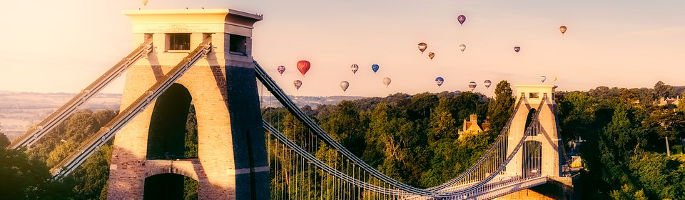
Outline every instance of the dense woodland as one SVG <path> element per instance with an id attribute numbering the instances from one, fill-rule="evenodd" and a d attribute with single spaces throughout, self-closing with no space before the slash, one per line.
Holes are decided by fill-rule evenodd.
<path id="1" fill-rule="evenodd" d="M 401 181 L 420 187 L 435 186 L 457 175 L 473 163 L 496 136 L 511 114 L 514 101 L 509 83 L 503 81 L 497 85 L 495 98 L 489 98 L 480 94 L 467 92 L 422 93 L 414 95 L 396 94 L 383 98 L 370 98 L 319 107 L 315 109 L 303 108 L 329 133 L 352 152 L 381 171 Z M 678 105 L 657 105 L 659 97 L 676 97 L 683 93 L 678 89 L 660 82 L 652 88 L 629 89 L 601 87 L 585 92 L 558 92 L 556 96 L 559 126 L 564 142 L 580 138 L 587 140 L 576 150 L 586 162 L 586 170 L 577 176 L 576 191 L 582 199 L 685 199 L 685 159 L 681 137 L 685 139 L 685 102 Z M 72 116 L 30 150 L 25 152 L 0 148 L 0 199 L 98 199 L 105 195 L 111 145 L 104 146 L 73 174 L 59 181 L 51 181 L 48 169 L 75 150 L 79 143 L 95 132 L 115 115 L 115 111 L 80 111 Z M 479 135 L 458 140 L 458 131 L 470 113 L 477 113 L 481 122 L 488 115 L 494 129 Z M 264 118 L 277 124 L 285 130 L 298 130 L 295 126 L 303 126 L 282 108 L 264 109 Z M 196 134 L 192 108 L 187 121 L 187 135 Z M 9 142 L 4 136 L 0 136 L 0 146 L 5 147 Z M 666 155 L 666 140 L 670 143 L 671 156 Z M 186 148 L 192 155 L 197 148 Z M 186 147 L 193 147 L 194 142 L 189 140 Z M 187 199 L 192 199 L 192 192 L 187 192 Z M 317 153 L 317 157 L 324 157 L 325 153 Z M 192 185 L 185 190 L 194 191 Z M 570 146 L 566 145 L 567 152 L 571 152 Z"/>

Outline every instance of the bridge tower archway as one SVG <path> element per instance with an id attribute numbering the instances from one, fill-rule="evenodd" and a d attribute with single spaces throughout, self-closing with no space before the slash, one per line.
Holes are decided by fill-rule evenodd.
<path id="1" fill-rule="evenodd" d="M 157 98 L 152 113 L 148 136 L 147 151 L 146 159 L 150 160 L 161 159 L 178 159 L 197 158 L 197 152 L 196 145 L 197 143 L 197 135 L 191 132 L 197 129 L 196 123 L 187 123 L 196 121 L 194 110 L 190 93 L 185 87 L 175 82 L 170 88 Z"/>
<path id="2" fill-rule="evenodd" d="M 183 59 L 197 47 L 206 42 L 211 42 L 211 51 L 192 66 L 165 92 L 157 99 L 145 99 L 151 102 L 115 135 L 108 182 L 108 199 L 145 199 L 146 177 L 162 174 L 180 174 L 197 180 L 198 186 L 197 193 L 198 199 L 268 199 L 269 181 L 269 170 L 253 61 L 251 51 L 252 41 L 251 36 L 254 23 L 261 20 L 261 16 L 228 9 L 184 9 L 180 10 L 134 10 L 125 12 L 133 22 L 133 43 L 138 44 L 145 40 L 151 40 L 154 47 L 146 59 L 140 59 L 127 70 L 127 75 L 121 102 L 121 110 L 133 104 L 141 95 L 152 92 L 149 88 L 170 76 L 169 72 L 185 63 Z M 185 126 L 188 110 L 192 104 L 196 112 L 197 136 L 197 156 L 180 155 L 184 150 Z"/>
<path id="3" fill-rule="evenodd" d="M 178 174 L 170 173 L 163 173 L 150 176 L 145 178 L 143 200 L 174 200 L 197 199 L 198 191 L 197 189 L 198 181 L 190 177 Z"/>
<path id="4" fill-rule="evenodd" d="M 511 154 L 522 137 L 526 136 L 526 128 L 532 122 L 532 118 L 536 116 L 539 123 L 535 128 L 536 130 L 529 134 L 524 142 L 522 149 L 516 153 L 506 169 L 505 173 L 509 176 L 530 176 L 534 173 L 541 176 L 555 177 L 559 177 L 561 174 L 560 153 L 560 138 L 557 129 L 555 110 L 556 104 L 554 94 L 555 85 L 515 85 L 513 89 L 518 107 L 513 115 L 513 120 L 510 127 L 508 137 L 507 154 Z M 522 101 L 519 105 L 518 101 Z"/>

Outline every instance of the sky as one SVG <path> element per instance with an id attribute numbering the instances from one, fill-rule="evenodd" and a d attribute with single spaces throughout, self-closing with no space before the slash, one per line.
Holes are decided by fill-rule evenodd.
<path id="1" fill-rule="evenodd" d="M 542 75 L 548 76 L 548 84 L 555 76 L 560 90 L 586 90 L 600 86 L 635 87 L 651 87 L 660 80 L 672 85 L 685 85 L 685 11 L 685 0 L 646 1 L 642 0 L 584 0 L 570 1 L 524 0 L 471 1 L 465 0 L 343 0 L 334 1 L 308 0 L 149 0 L 148 6 L 142 9 L 196 8 L 230 8 L 264 15 L 264 20 L 257 23 L 253 31 L 253 56 L 280 84 L 291 95 L 324 96 L 340 95 L 353 96 L 383 96 L 397 92 L 410 93 L 467 90 L 470 80 L 478 83 L 477 92 L 491 94 L 497 81 L 506 80 L 514 84 L 538 84 Z M 0 32 L 0 56 L 0 90 L 36 92 L 78 92 L 133 49 L 130 21 L 121 11 L 143 7 L 140 0 L 38 0 L 34 1 L 4 1 L 0 21 L 4 26 Z M 303 77 L 296 69 L 297 60 L 310 60 L 313 68 Z M 118 93 L 122 92 L 124 75 L 103 92 Z M 417 48 L 418 42 L 426 42 L 429 48 L 422 55 Z M 342 92 L 338 86 L 343 80 L 351 82 L 347 92 Z M 467 22 L 460 26 L 456 19 L 461 13 L 467 16 Z M 281 76 L 275 71 L 278 65 L 286 65 L 287 71 Z M 439 88 L 434 81 L 437 76 L 443 76 L 446 82 Z M 294 90 L 293 83 L 297 78 L 303 81 L 302 89 Z M 351 64 L 358 64 L 360 69 L 355 76 L 350 70 Z M 383 76 L 393 80 L 388 88 L 382 84 Z M 492 80 L 494 84 L 488 89 L 482 86 L 484 80 Z M 380 65 L 380 71 L 373 73 L 370 66 L 375 63 Z M 563 36 L 559 31 L 561 24 L 569 29 Z M 434 60 L 428 59 L 427 52 L 436 52 Z M 464 53 L 459 51 L 459 43 L 468 47 Z M 521 46 L 521 52 L 515 54 L 513 46 Z"/>

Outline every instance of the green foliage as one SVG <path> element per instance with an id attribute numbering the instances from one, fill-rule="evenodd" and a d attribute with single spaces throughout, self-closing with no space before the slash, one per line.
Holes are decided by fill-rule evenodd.
<path id="1" fill-rule="evenodd" d="M 488 106 L 488 110 L 487 115 L 491 117 L 491 124 L 494 133 L 499 133 L 499 130 L 506 125 L 507 121 L 512 114 L 515 100 L 513 96 L 513 93 L 509 83 L 503 80 L 498 83 L 495 89 L 495 97 L 494 101 L 490 101 L 490 103 Z"/>
<path id="2" fill-rule="evenodd" d="M 476 161 L 511 116 L 515 100 L 508 82 L 502 81 L 496 86 L 494 99 L 489 99 L 480 94 L 468 92 L 423 93 L 411 96 L 399 93 L 383 98 L 371 98 L 343 102 L 337 105 L 320 106 L 316 110 L 306 106 L 303 111 L 311 116 L 336 140 L 367 163 L 393 178 L 418 187 L 431 187 L 442 183 L 464 171 Z M 654 88 L 619 88 L 599 87 L 586 92 L 560 92 L 556 94 L 559 128 L 565 142 L 582 137 L 586 142 L 576 150 L 586 162 L 586 171 L 582 172 L 575 187 L 582 199 L 677 199 L 685 196 L 685 160 L 682 155 L 665 156 L 665 141 L 666 137 L 673 148 L 685 135 L 685 102 L 676 109 L 668 106 L 658 106 L 653 103 L 659 97 L 674 96 L 674 88 L 663 83 L 657 83 Z M 57 127 L 26 154 L 0 148 L 0 185 L 0 199 L 95 199 L 105 197 L 111 147 L 107 145 L 101 148 L 70 176 L 58 182 L 49 182 L 47 169 L 74 151 L 83 140 L 91 135 L 117 113 L 110 111 L 80 111 Z M 321 172 L 298 172 L 294 168 L 303 164 L 301 159 L 287 153 L 281 144 L 273 141 L 268 143 L 270 152 L 275 157 L 271 161 L 271 172 L 287 177 L 282 180 L 272 180 L 272 192 L 280 192 L 290 197 L 284 186 L 294 186 L 295 190 L 305 190 L 335 184 L 335 179 Z M 289 137 L 304 141 L 309 130 L 284 108 L 266 108 L 262 116 Z M 481 122 L 488 115 L 494 130 L 491 134 L 475 135 L 457 140 L 460 122 L 472 113 L 478 114 Z M 192 105 L 186 123 L 185 153 L 189 158 L 197 154 L 197 123 Z M 316 157 L 329 164 L 340 164 L 340 154 L 320 142 L 303 146 L 314 153 Z M 186 199 L 197 198 L 197 182 L 188 180 L 184 183 Z M 312 194 L 311 199 L 335 199 L 333 190 Z M 8 145 L 9 141 L 0 136 L 0 146 Z M 313 177 L 317 184 L 309 184 L 306 177 Z M 369 194 L 346 194 L 361 198 Z"/>
<path id="3" fill-rule="evenodd" d="M 85 140 L 96 132 L 117 114 L 113 111 L 107 110 L 97 111 L 83 110 L 75 113 L 66 120 L 42 139 L 28 151 L 30 157 L 43 161 L 47 167 L 52 167 L 74 152 L 81 144 Z M 109 171 L 109 161 L 111 153 L 111 142 L 92 154 L 85 162 L 70 175 L 58 181 L 51 182 L 42 189 L 42 193 L 37 193 L 37 198 L 50 199 L 96 199 L 100 198 L 105 187 Z"/>
<path id="4" fill-rule="evenodd" d="M 0 186 L 0 190 L 5 189 L 12 192 L 0 192 L 0 194 L 15 194 L 20 196 L 0 197 L 0 199 L 20 199 L 24 198 L 35 199 L 104 199 L 106 195 L 106 183 L 108 179 L 111 153 L 112 149 L 111 141 L 95 152 L 78 168 L 70 175 L 58 181 L 48 181 L 50 176 L 47 168 L 55 165 L 67 156 L 75 152 L 81 143 L 96 132 L 117 114 L 113 111 L 105 110 L 96 112 L 84 110 L 75 113 L 47 135 L 27 152 L 28 156 L 21 152 L 0 149 L 0 157 L 7 157 L 0 161 L 0 176 L 3 180 L 0 184 L 7 183 L 7 187 Z M 197 130 L 194 110 L 191 105 L 191 111 L 186 125 L 186 156 L 197 156 Z M 186 186 L 186 199 L 192 199 L 193 195 L 197 198 L 197 183 L 189 182 Z M 8 142 L 7 138 L 0 137 L 0 146 Z M 13 171 L 1 171 L 6 167 L 11 167 Z"/>
<path id="5" fill-rule="evenodd" d="M 0 148 L 4 149 L 5 148 L 11 143 L 9 139 L 1 132 L 0 133 Z"/>
<path id="6" fill-rule="evenodd" d="M 631 171 L 633 176 L 636 177 L 637 181 L 644 189 L 650 197 L 655 197 L 659 199 L 676 199 L 685 197 L 685 165 L 679 161 L 671 159 L 662 154 L 652 153 L 641 153 L 631 157 L 628 166 Z"/>
<path id="7" fill-rule="evenodd" d="M 304 111 L 311 116 L 315 116 L 319 124 L 334 138 L 354 154 L 359 156 L 367 163 L 387 175 L 408 184 L 423 187 L 436 186 L 448 180 L 468 168 L 477 159 L 493 139 L 490 135 L 475 135 L 461 140 L 457 139 L 462 120 L 472 113 L 478 113 L 483 121 L 487 111 L 489 99 L 480 94 L 468 92 L 444 92 L 439 94 L 423 93 L 411 96 L 404 94 L 394 94 L 384 98 L 371 98 L 352 101 L 344 101 L 337 105 L 321 106 L 314 110 Z M 308 175 L 293 169 L 292 163 L 297 163 L 299 159 L 293 159 L 289 154 L 279 153 L 278 149 L 284 148 L 272 141 L 268 147 L 275 157 L 272 161 L 272 173 L 276 173 L 286 178 L 272 181 L 272 192 L 281 196 L 295 193 L 300 190 L 283 191 L 284 186 L 296 186 L 302 190 L 313 187 L 332 186 L 335 180 L 323 173 L 316 173 L 317 185 L 304 186 L 300 185 Z M 294 138 L 302 137 L 307 129 L 283 108 L 265 108 L 262 116 L 289 137 Z M 340 165 L 340 157 L 336 151 L 325 145 L 316 145 L 315 156 L 330 165 Z M 336 199 L 331 190 L 316 194 L 323 199 Z M 361 198 L 368 194 L 353 194 Z"/>
<path id="8" fill-rule="evenodd" d="M 198 181 L 188 177 L 184 177 L 184 200 L 197 200 L 198 198 L 198 189 L 199 185 Z"/>
<path id="9" fill-rule="evenodd" d="M 681 109 L 674 109 L 670 106 L 656 106 L 657 97 L 672 97 L 674 88 L 659 81 L 653 89 L 641 88 L 635 89 L 599 87 L 588 92 L 570 92 L 557 94 L 558 115 L 562 137 L 567 140 L 581 137 L 587 141 L 578 150 L 586 162 L 588 171 L 582 174 L 576 186 L 577 193 L 588 199 L 677 199 L 683 197 L 685 181 L 683 170 L 685 161 L 671 158 L 665 156 L 666 146 L 664 141 L 667 136 L 672 146 L 685 136 L 685 115 Z"/>
<path id="10" fill-rule="evenodd" d="M 627 184 L 624 184 L 621 188 L 620 190 L 615 190 L 611 191 L 610 195 L 612 199 L 617 200 L 645 200 L 649 199 L 645 196 L 643 189 L 637 190 L 633 187 Z"/>
<path id="11" fill-rule="evenodd" d="M 453 140 L 457 138 L 458 126 L 457 122 L 452 115 L 449 109 L 447 101 L 443 99 L 441 99 L 438 105 L 431 115 L 429 125 L 430 129 L 428 131 L 428 140 L 429 144 L 434 143 L 442 139 L 451 139 Z"/>
<path id="12" fill-rule="evenodd" d="M 39 188 L 44 188 L 48 179 L 50 176 L 47 167 L 37 160 L 29 158 L 27 155 L 22 152 L 14 150 L 6 150 L 5 147 L 9 140 L 5 136 L 4 134 L 0 133 L 0 141 L 2 144 L 0 150 L 0 177 L 2 177 L 0 183 L 0 199 L 31 199 L 32 193 L 36 193 Z"/>
<path id="13" fill-rule="evenodd" d="M 184 157 L 189 158 L 198 158 L 198 144 L 197 123 L 196 114 L 194 105 L 191 104 L 188 114 L 186 123 L 185 142 L 185 146 Z"/>
<path id="14" fill-rule="evenodd" d="M 663 82 L 661 81 L 659 81 L 655 84 L 654 89 L 655 93 L 657 97 L 671 97 L 675 96 L 675 91 L 673 87 L 669 85 L 667 85 Z"/>

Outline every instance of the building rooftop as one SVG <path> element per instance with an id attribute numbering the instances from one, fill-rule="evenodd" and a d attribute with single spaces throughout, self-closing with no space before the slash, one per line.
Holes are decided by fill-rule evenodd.
<path id="1" fill-rule="evenodd" d="M 253 14 L 237 10 L 231 9 L 142 9 L 138 10 L 127 10 L 123 11 L 123 14 L 128 15 L 173 15 L 182 14 L 191 15 L 200 14 L 204 15 L 219 14 L 225 15 L 228 14 L 253 19 L 259 21 L 263 19 L 262 15 Z"/>

